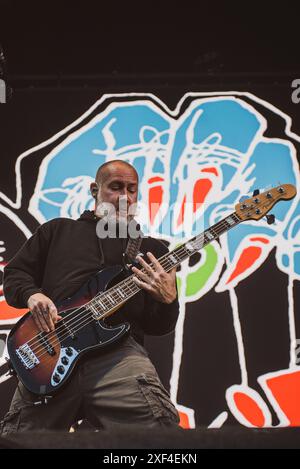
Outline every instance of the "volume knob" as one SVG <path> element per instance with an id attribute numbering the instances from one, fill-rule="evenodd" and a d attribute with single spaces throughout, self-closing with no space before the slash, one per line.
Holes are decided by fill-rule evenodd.
<path id="1" fill-rule="evenodd" d="M 56 373 L 55 373 L 53 377 L 53 379 L 55 383 L 59 383 L 61 380 L 60 376 Z"/>

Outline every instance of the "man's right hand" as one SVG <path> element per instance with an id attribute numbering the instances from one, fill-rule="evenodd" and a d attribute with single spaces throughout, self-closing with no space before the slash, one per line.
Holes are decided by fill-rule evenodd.
<path id="1" fill-rule="evenodd" d="M 55 330 L 55 323 L 59 320 L 63 318 L 58 315 L 57 309 L 51 299 L 45 295 L 41 293 L 37 293 L 30 296 L 28 300 L 27 305 L 30 310 L 36 324 L 40 331 L 43 332 L 43 331 L 48 332 Z"/>

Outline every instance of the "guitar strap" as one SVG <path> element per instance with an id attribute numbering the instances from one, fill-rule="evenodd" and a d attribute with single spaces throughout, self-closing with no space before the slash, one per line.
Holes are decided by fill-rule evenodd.
<path id="1" fill-rule="evenodd" d="M 140 248 L 142 241 L 144 235 L 139 224 L 134 219 L 130 221 L 132 222 L 130 223 L 135 223 L 135 232 L 133 237 L 130 236 L 130 229 L 128 232 L 128 241 L 126 249 L 124 253 L 123 254 L 123 262 L 126 269 L 129 270 L 131 266 L 137 264 L 139 265 L 136 260 L 136 258 L 138 254 L 142 256 L 144 254 L 140 252 Z"/>

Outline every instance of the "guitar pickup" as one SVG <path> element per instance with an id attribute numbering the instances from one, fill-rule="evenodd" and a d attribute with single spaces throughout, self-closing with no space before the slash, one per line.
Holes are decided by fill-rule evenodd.
<path id="1" fill-rule="evenodd" d="M 57 353 L 56 352 L 54 348 L 49 341 L 45 332 L 41 332 L 39 335 L 39 340 L 41 344 L 49 355 L 52 356 L 53 356 Z"/>
<path id="2" fill-rule="evenodd" d="M 75 333 L 68 325 L 65 321 L 66 320 L 62 320 L 59 322 L 59 326 L 63 326 L 63 327 L 68 333 L 72 340 L 73 338 L 73 341 L 76 337 L 76 334 Z"/>

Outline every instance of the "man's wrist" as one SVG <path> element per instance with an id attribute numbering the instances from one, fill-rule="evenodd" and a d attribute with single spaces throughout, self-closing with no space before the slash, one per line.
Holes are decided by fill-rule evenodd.
<path id="1" fill-rule="evenodd" d="M 42 289 L 32 289 L 28 291 L 23 295 L 24 302 L 27 306 L 28 308 L 28 302 L 31 296 L 38 293 L 42 293 Z"/>
<path id="2" fill-rule="evenodd" d="M 177 297 L 177 295 L 176 295 L 173 297 L 169 298 L 164 301 L 162 301 L 166 304 L 172 304 L 174 301 L 175 303 L 175 301 Z"/>

